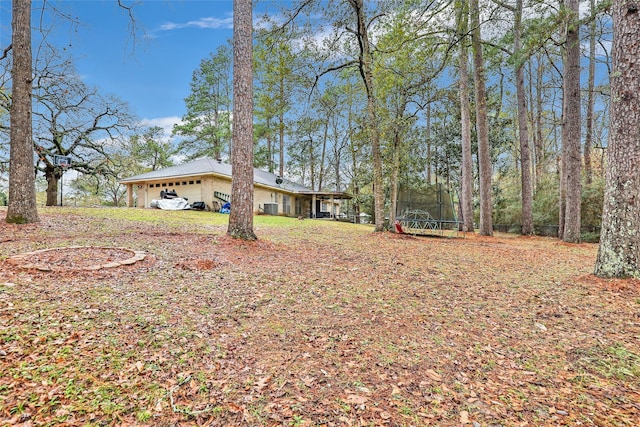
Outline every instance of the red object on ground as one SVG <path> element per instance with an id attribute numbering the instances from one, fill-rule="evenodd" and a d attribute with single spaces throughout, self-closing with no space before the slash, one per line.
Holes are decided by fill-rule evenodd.
<path id="1" fill-rule="evenodd" d="M 401 225 L 399 221 L 396 220 L 395 223 L 395 227 L 396 233 L 400 234 L 404 234 L 404 232 Z"/>

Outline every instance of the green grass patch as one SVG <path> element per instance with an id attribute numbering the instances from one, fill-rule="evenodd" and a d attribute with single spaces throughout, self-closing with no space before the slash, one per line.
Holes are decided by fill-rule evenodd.
<path id="1" fill-rule="evenodd" d="M 613 378 L 636 382 L 640 385 L 640 356 L 626 348 L 624 345 L 618 343 L 608 347 L 599 346 L 576 351 L 578 357 L 575 363 L 578 366 L 584 371 L 607 378 Z"/>

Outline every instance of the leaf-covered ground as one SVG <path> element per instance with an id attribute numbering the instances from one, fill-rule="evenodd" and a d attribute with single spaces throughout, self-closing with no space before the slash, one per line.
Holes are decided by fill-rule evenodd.
<path id="1" fill-rule="evenodd" d="M 546 238 L 529 238 L 502 234 L 490 239 L 471 235 L 457 239 L 415 237 L 373 232 L 368 226 L 319 221 L 256 216 L 257 243 L 241 243 L 225 237 L 227 216 L 203 212 L 170 212 L 155 210 L 42 208 L 40 225 L 0 225 L 0 425 L 315 426 L 496 426 L 563 425 L 640 426 L 640 285 L 632 280 L 599 280 L 591 275 L 598 246 L 588 244 L 570 245 Z M 9 258 L 29 251 L 86 245 L 85 250 L 51 251 L 40 261 L 57 266 L 51 271 L 24 269 L 9 262 Z M 145 251 L 147 258 L 134 264 L 91 271 L 82 267 L 111 261 L 120 251 L 106 252 L 106 247 Z"/>

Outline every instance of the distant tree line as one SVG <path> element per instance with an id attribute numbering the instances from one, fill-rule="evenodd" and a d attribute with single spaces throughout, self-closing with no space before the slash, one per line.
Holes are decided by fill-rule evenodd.
<path id="1" fill-rule="evenodd" d="M 380 230 L 386 217 L 393 220 L 398 186 L 444 183 L 460 198 L 462 218 L 467 227 L 479 226 L 481 234 L 491 235 L 494 223 L 516 225 L 523 234 L 533 234 L 535 225 L 557 225 L 561 239 L 579 242 L 581 225 L 598 227 L 604 183 L 604 166 L 608 121 L 611 25 L 607 2 L 592 2 L 586 14 L 578 15 L 578 1 L 469 1 L 435 2 L 426 7 L 420 2 L 393 1 L 369 2 L 351 1 L 303 2 L 281 11 L 278 22 L 266 15 L 256 28 L 254 59 L 254 148 L 256 166 L 294 178 L 316 190 L 350 191 L 354 196 L 352 210 L 372 212 Z M 186 99 L 188 112 L 173 132 L 186 138 L 180 148 L 190 155 L 228 155 L 230 145 L 230 48 L 222 47 L 194 72 L 191 95 Z"/>

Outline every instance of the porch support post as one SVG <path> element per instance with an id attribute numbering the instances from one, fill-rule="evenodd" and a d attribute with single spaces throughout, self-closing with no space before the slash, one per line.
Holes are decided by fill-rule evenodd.
<path id="1" fill-rule="evenodd" d="M 132 208 L 134 203 L 133 190 L 133 185 L 131 184 L 127 184 L 127 207 L 131 208 L 131 206 Z"/>
<path id="2" fill-rule="evenodd" d="M 312 218 L 316 218 L 317 217 L 316 212 L 316 196 L 314 193 L 312 196 L 312 211 L 311 209 L 312 214 Z"/>
<path id="3" fill-rule="evenodd" d="M 334 202 L 334 196 L 332 193 L 331 198 L 331 218 L 334 219 L 335 219 L 336 213 L 336 208 Z"/>

